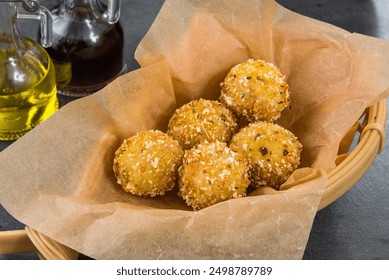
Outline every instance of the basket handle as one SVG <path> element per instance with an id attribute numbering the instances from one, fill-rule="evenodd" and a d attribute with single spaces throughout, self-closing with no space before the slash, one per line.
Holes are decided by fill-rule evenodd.
<path id="1" fill-rule="evenodd" d="M 380 143 L 379 147 L 378 154 L 382 152 L 385 143 L 386 137 L 385 129 L 384 129 L 383 125 L 382 125 L 378 123 L 369 123 L 371 124 L 367 124 L 363 129 L 361 133 L 361 138 L 370 130 L 375 130 L 379 133 L 380 137 Z"/>
<path id="2" fill-rule="evenodd" d="M 8 254 L 23 253 L 36 252 L 37 250 L 33 243 L 32 243 L 25 230 L 15 230 L 13 231 L 6 231 L 0 232 L 0 254 Z"/>
<path id="3" fill-rule="evenodd" d="M 77 259 L 79 254 L 75 251 L 48 237 L 30 227 L 26 226 L 24 230 L 8 231 L 0 232 L 0 254 L 8 254 L 23 253 L 36 252 L 41 259 L 46 260 L 73 260 Z"/>

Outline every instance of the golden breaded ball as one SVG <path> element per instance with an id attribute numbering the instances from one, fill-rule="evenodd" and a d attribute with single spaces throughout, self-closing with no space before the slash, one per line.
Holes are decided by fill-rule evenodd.
<path id="1" fill-rule="evenodd" d="M 246 196 L 246 189 L 250 183 L 248 177 L 248 168 L 247 163 L 241 155 L 229 149 L 226 143 L 217 141 L 212 143 L 205 142 L 195 147 L 190 150 L 186 150 L 184 155 L 183 164 L 179 169 L 179 184 L 180 194 L 189 206 L 191 206 L 195 211 L 229 199 Z"/>
<path id="2" fill-rule="evenodd" d="M 302 145 L 294 134 L 288 130 L 276 124 L 265 122 L 258 122 L 250 124 L 239 131 L 232 139 L 230 144 L 230 148 L 235 151 L 243 154 L 248 161 L 250 170 L 250 180 L 253 186 L 257 187 L 265 185 L 273 187 L 277 189 L 283 184 L 292 173 L 300 165 L 300 154 L 302 149 Z"/>
<path id="3" fill-rule="evenodd" d="M 249 59 L 247 62 L 239 64 L 232 68 L 221 85 L 221 93 L 220 100 L 240 119 L 245 122 L 268 121 L 272 121 L 280 117 L 282 111 L 290 104 L 290 100 L 288 86 L 286 78 L 273 64 L 260 60 Z"/>
<path id="4" fill-rule="evenodd" d="M 181 164 L 183 155 L 183 150 L 179 143 L 166 134 L 156 130 L 144 130 L 129 138 L 124 141 L 115 153 L 113 168 L 117 181 L 126 191 L 139 196 L 151 196 L 162 195 L 173 188 L 178 174 L 178 168 Z"/>
<path id="5" fill-rule="evenodd" d="M 218 141 L 229 142 L 233 134 L 237 131 L 238 127 L 234 115 L 222 104 L 219 101 L 199 99 L 200 100 L 194 100 L 177 109 L 169 121 L 167 133 L 177 140 L 184 149 L 189 149 L 206 140 L 210 142 Z"/>

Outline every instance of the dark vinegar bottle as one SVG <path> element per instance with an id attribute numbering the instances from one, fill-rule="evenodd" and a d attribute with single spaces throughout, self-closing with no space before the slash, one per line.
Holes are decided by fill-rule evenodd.
<path id="1" fill-rule="evenodd" d="M 53 18 L 53 41 L 51 47 L 47 51 L 55 64 L 58 93 L 63 95 L 80 97 L 91 94 L 99 90 L 120 75 L 126 72 L 126 67 L 123 56 L 123 49 L 124 41 L 122 28 L 119 22 L 120 8 L 120 1 L 116 1 L 112 0 L 108 2 L 108 9 L 97 0 L 62 0 L 59 5 L 51 10 Z"/>

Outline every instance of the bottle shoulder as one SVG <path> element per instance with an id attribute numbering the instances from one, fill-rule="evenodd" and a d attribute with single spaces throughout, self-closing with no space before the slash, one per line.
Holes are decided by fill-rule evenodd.
<path id="1" fill-rule="evenodd" d="M 52 10 L 53 24 L 53 30 L 54 34 L 58 34 L 60 36 L 65 36 L 81 37 L 85 34 L 92 33 L 100 34 L 112 32 L 114 30 L 120 30 L 121 28 L 120 23 L 114 24 L 110 24 L 104 17 L 104 16 L 96 12 L 91 9 L 80 8 L 76 8 L 73 10 L 65 12 L 64 10 L 56 9 Z"/>
<path id="2" fill-rule="evenodd" d="M 108 36 L 114 38 L 123 36 L 123 31 L 121 25 L 118 23 L 112 25 L 103 20 L 93 21 L 86 20 L 80 21 L 74 21 L 64 18 L 58 18 L 54 19 L 52 28 L 53 34 L 53 40 L 55 44 L 57 40 L 63 42 L 68 41 L 68 42 L 75 41 L 83 41 L 87 42 L 91 44 L 98 44 Z"/>
<path id="3" fill-rule="evenodd" d="M 34 40 L 25 36 L 21 36 L 19 44 L 15 44 L 9 41 L 7 43 L 9 47 L 0 50 L 1 54 L 1 59 L 2 63 L 10 61 L 15 64 L 16 64 L 25 60 L 29 60 L 33 61 L 37 64 L 42 65 L 47 68 L 51 60 L 51 59 L 46 50 L 38 43 Z"/>
<path id="4" fill-rule="evenodd" d="M 9 91 L 17 91 L 18 92 L 23 91 L 33 86 L 38 83 L 47 75 L 54 73 L 53 65 L 51 59 L 44 48 L 40 46 L 37 42 L 27 37 L 21 37 L 24 46 L 23 49 L 16 49 L 0 50 L 1 63 L 0 64 L 0 72 L 3 73 L 2 85 L 1 86 L 3 94 Z"/>

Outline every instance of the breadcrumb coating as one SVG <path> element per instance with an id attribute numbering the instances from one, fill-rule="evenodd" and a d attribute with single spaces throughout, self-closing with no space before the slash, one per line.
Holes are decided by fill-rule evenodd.
<path id="1" fill-rule="evenodd" d="M 249 167 L 250 180 L 253 186 L 257 187 L 265 185 L 278 189 L 287 179 L 300 164 L 300 154 L 302 149 L 302 145 L 294 134 L 288 130 L 276 124 L 265 122 L 256 122 L 249 125 L 241 129 L 238 133 L 234 135 L 229 146 L 232 150 L 243 154 L 248 161 Z"/>
<path id="2" fill-rule="evenodd" d="M 130 193 L 141 196 L 150 196 L 163 195 L 174 187 L 176 179 L 178 175 L 178 167 L 182 164 L 183 150 L 179 143 L 168 135 L 160 131 L 154 130 L 144 130 L 129 138 L 124 141 L 115 153 L 113 168 L 118 183 L 122 186 L 124 190 Z"/>
<path id="3" fill-rule="evenodd" d="M 242 197 L 246 195 L 246 189 L 250 183 L 248 176 L 248 166 L 242 155 L 229 149 L 226 143 L 217 141 L 212 143 L 205 142 L 195 147 L 190 150 L 186 150 L 183 159 L 183 164 L 179 169 L 179 184 L 180 194 L 189 206 L 191 206 L 195 211 L 215 204 L 219 202 L 234 198 Z"/>
<path id="4" fill-rule="evenodd" d="M 238 127 L 234 116 L 220 101 L 200 99 L 198 100 L 194 100 L 177 109 L 169 121 L 167 133 L 179 142 L 184 149 L 189 149 L 205 141 L 213 142 L 216 141 L 229 142 L 233 134 L 237 132 Z"/>
<path id="5" fill-rule="evenodd" d="M 247 62 L 239 64 L 232 68 L 221 85 L 221 92 L 220 101 L 228 107 L 242 122 L 273 121 L 280 117 L 281 112 L 290 105 L 290 96 L 287 83 L 286 78 L 277 67 L 270 63 L 260 60 L 249 59 Z"/>
<path id="6" fill-rule="evenodd" d="M 117 181 L 127 192 L 141 196 L 152 196 L 163 195 L 178 183 L 179 195 L 196 211 L 229 199 L 246 196 L 247 187 L 269 186 L 278 189 L 299 165 L 302 146 L 294 134 L 273 122 L 290 103 L 290 95 L 286 78 L 273 64 L 260 60 L 249 59 L 247 62 L 239 64 L 232 68 L 221 85 L 220 101 L 200 99 L 191 101 L 176 110 L 170 119 L 166 133 L 156 130 L 142 131 L 124 141 L 115 153 L 113 168 Z M 246 125 L 239 131 L 239 126 Z"/>

